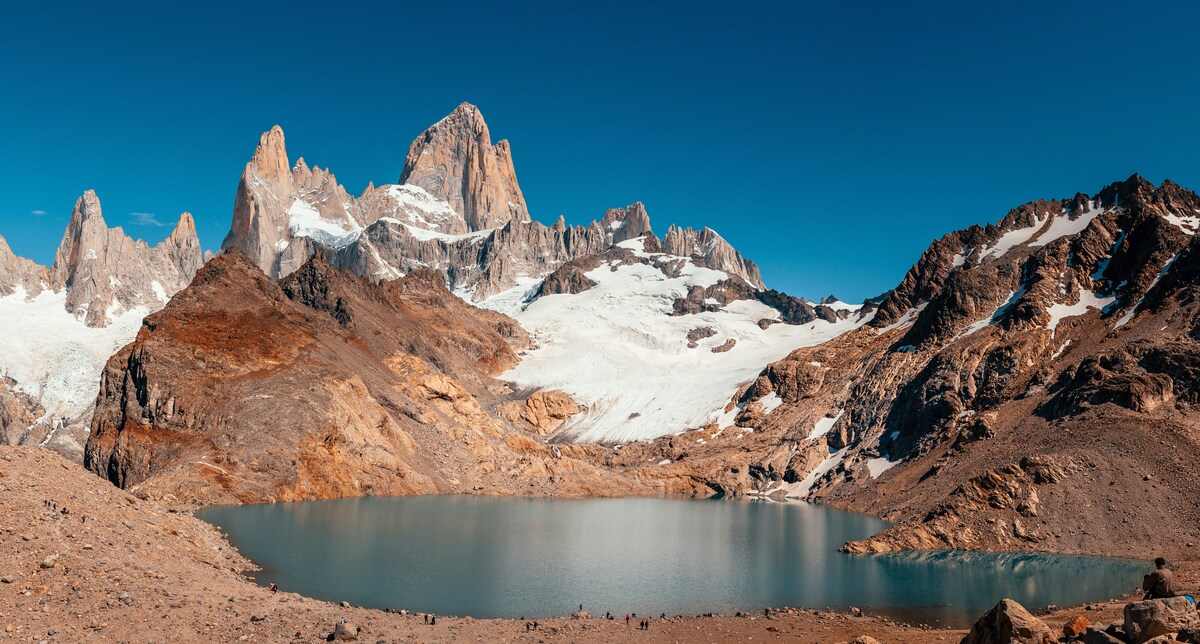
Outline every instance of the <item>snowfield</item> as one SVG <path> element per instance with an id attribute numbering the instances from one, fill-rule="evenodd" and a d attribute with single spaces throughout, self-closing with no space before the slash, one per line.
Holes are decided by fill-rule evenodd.
<path id="1" fill-rule="evenodd" d="M 362 231 L 361 227 L 351 221 L 334 221 L 323 218 L 316 208 L 302 199 L 296 199 L 288 209 L 289 225 L 293 237 L 308 237 L 328 247 L 338 249 L 343 248 L 357 240 Z"/>
<path id="2" fill-rule="evenodd" d="M 420 229 L 438 231 L 462 219 L 446 201 L 439 199 L 417 185 L 400 184 L 387 186 L 382 188 L 385 192 L 396 204 L 395 219 L 400 223 L 405 223 Z M 406 221 L 400 220 L 401 214 Z"/>
<path id="3" fill-rule="evenodd" d="M 54 293 L 47 290 L 27 302 L 25 290 L 19 287 L 13 294 L 0 299 L 0 373 L 16 381 L 15 389 L 38 399 L 46 412 L 46 419 L 64 417 L 75 418 L 83 414 L 97 398 L 102 370 L 109 357 L 134 340 L 148 309 L 136 309 L 119 314 L 109 310 L 110 326 L 103 328 L 91 328 L 65 310 L 67 291 Z"/>
<path id="4" fill-rule="evenodd" d="M 719 422 L 723 409 L 741 385 L 753 379 L 767 364 L 781 359 L 797 348 L 823 343 L 870 320 L 854 316 L 833 324 L 820 320 L 801 326 L 774 324 L 764 330 L 756 324 L 762 319 L 778 319 L 778 312 L 756 301 L 734 301 L 719 311 L 672 317 L 673 300 L 685 296 L 692 285 L 708 286 L 728 277 L 725 273 L 701 267 L 687 261 L 678 278 L 669 278 L 655 266 L 609 262 L 586 274 L 598 285 L 579 294 L 544 296 L 521 308 L 521 304 L 536 288 L 537 280 L 529 280 L 480 304 L 513 315 L 530 333 L 536 345 L 524 355 L 520 364 L 500 377 L 519 386 L 563 390 L 588 410 L 566 421 L 554 438 L 580 442 L 618 443 L 652 439 Z M 717 335 L 701 340 L 696 348 L 688 349 L 687 332 L 698 327 L 713 327 Z M 711 350 L 733 340 L 733 348 L 716 354 Z"/>

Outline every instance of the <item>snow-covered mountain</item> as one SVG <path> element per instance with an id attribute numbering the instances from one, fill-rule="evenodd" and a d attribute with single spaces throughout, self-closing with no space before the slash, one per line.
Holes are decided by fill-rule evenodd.
<path id="1" fill-rule="evenodd" d="M 263 135 L 239 183 L 233 225 L 223 247 L 241 249 L 272 277 L 287 276 L 321 249 L 331 265 L 385 281 L 422 269 L 442 271 L 452 291 L 479 306 L 512 315 L 533 334 L 537 344 L 505 378 L 520 389 L 562 389 L 588 409 L 558 429 L 552 440 L 615 442 L 649 439 L 718 422 L 731 394 L 765 364 L 864 323 L 870 316 L 856 307 L 815 305 L 766 289 L 756 266 L 713 230 L 670 227 L 660 240 L 642 203 L 612 209 L 587 226 L 567 226 L 561 217 L 550 226 L 531 219 L 519 188 L 508 142 L 491 143 L 489 130 L 477 108 L 464 103 L 412 142 L 399 185 L 368 186 L 358 198 L 351 197 L 328 170 L 309 167 L 302 158 L 290 167 L 282 130 L 276 127 Z"/>
<path id="2" fill-rule="evenodd" d="M 119 228 L 106 227 L 98 198 L 90 189 L 77 200 L 52 266 L 48 268 L 13 254 L 5 241 L 0 239 L 0 440 L 8 444 L 34 443 L 53 446 L 68 455 L 79 457 L 104 364 L 110 356 L 134 338 L 146 315 L 163 307 L 171 295 L 185 287 L 204 261 L 191 215 L 184 212 L 170 237 L 154 247 L 130 238 Z"/>
<path id="3" fill-rule="evenodd" d="M 569 419 L 556 433 L 556 440 L 609 443 L 651 439 L 716 423 L 721 427 L 732 426 L 733 414 L 724 412 L 730 393 L 757 375 L 763 365 L 781 359 L 796 348 L 817 344 L 870 321 L 872 313 L 860 314 L 857 308 L 834 315 L 832 321 L 815 317 L 802 324 L 782 324 L 782 312 L 753 297 L 738 299 L 706 297 L 696 312 L 679 312 L 693 289 L 708 290 L 731 281 L 729 273 L 708 268 L 687 257 L 643 250 L 652 237 L 640 237 L 617 244 L 615 250 L 590 262 L 594 267 L 580 273 L 588 287 L 572 292 L 547 293 L 544 280 L 518 286 L 479 303 L 512 315 L 531 333 L 535 346 L 522 354 L 521 363 L 501 377 L 521 387 L 563 390 L 588 410 Z"/>

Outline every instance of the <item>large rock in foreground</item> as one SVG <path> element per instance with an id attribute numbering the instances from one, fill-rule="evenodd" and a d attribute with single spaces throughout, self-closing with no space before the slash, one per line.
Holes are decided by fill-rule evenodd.
<path id="1" fill-rule="evenodd" d="M 1125 618 L 1124 629 L 1131 642 L 1141 644 L 1159 636 L 1180 631 L 1184 629 L 1200 627 L 1200 614 L 1193 603 L 1184 597 L 1148 600 L 1127 604 L 1124 612 Z"/>
<path id="2" fill-rule="evenodd" d="M 1053 632 L 1047 624 L 1034 616 L 1018 603 L 1010 599 L 1004 599 L 975 623 L 968 635 L 961 640 L 961 644 L 1051 644 L 1058 641 Z"/>

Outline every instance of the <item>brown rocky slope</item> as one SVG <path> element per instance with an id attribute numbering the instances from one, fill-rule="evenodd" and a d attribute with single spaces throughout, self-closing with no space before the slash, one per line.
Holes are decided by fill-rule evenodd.
<path id="1" fill-rule="evenodd" d="M 271 280 L 235 249 L 213 258 L 164 310 L 147 318 L 137 340 L 111 359 L 105 371 L 85 457 L 86 467 L 124 488 L 138 488 L 142 494 L 198 502 L 255 502 L 364 495 L 450 493 L 605 495 L 647 492 L 647 487 L 594 466 L 586 458 L 597 446 L 548 447 L 536 439 L 540 430 L 570 409 L 542 392 L 519 396 L 491 377 L 517 361 L 513 350 L 527 343 L 523 330 L 506 316 L 473 308 L 447 291 L 440 275 L 419 272 L 382 285 L 328 266 L 320 253 L 283 281 Z M 499 413 L 504 403 L 519 403 L 516 413 Z"/>
<path id="2" fill-rule="evenodd" d="M 1200 541 L 1200 501 L 1194 464 L 1200 455 L 1196 387 L 1200 356 L 1200 242 L 1193 236 L 1200 197 L 1168 181 L 1157 188 L 1136 175 L 1089 197 L 1037 202 L 1013 210 L 1000 224 L 952 233 L 934 243 L 896 289 L 883 300 L 869 324 L 823 345 L 799 350 L 767 368 L 729 404 L 739 406 L 737 428 L 692 432 L 623 451 L 611 466 L 665 458 L 662 475 L 702 492 L 792 495 L 878 515 L 899 524 L 875 538 L 847 546 L 853 552 L 919 548 L 1012 549 L 1187 557 L 1188 544 Z M 772 395 L 782 402 L 769 411 L 764 405 Z"/>

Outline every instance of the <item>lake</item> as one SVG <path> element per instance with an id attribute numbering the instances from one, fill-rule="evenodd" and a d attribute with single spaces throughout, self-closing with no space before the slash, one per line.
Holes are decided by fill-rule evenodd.
<path id="1" fill-rule="evenodd" d="M 196 516 L 225 530 L 237 548 L 263 569 L 255 574 L 260 583 L 276 582 L 284 590 L 357 605 L 482 618 L 563 616 L 583 605 L 592 615 L 729 613 L 781 606 L 846 609 L 852 606 L 917 622 L 954 626 L 967 625 L 1004 597 L 1011 597 L 1032 610 L 1050 604 L 1065 606 L 1115 597 L 1133 591 L 1150 565 L 1122 559 L 1018 553 L 925 552 L 878 555 L 848 555 L 836 551 L 844 542 L 869 536 L 889 525 L 875 518 L 814 505 L 747 501 L 641 498 L 572 500 L 459 496 L 377 497 L 248 506 L 220 506 L 203 509 Z"/>

